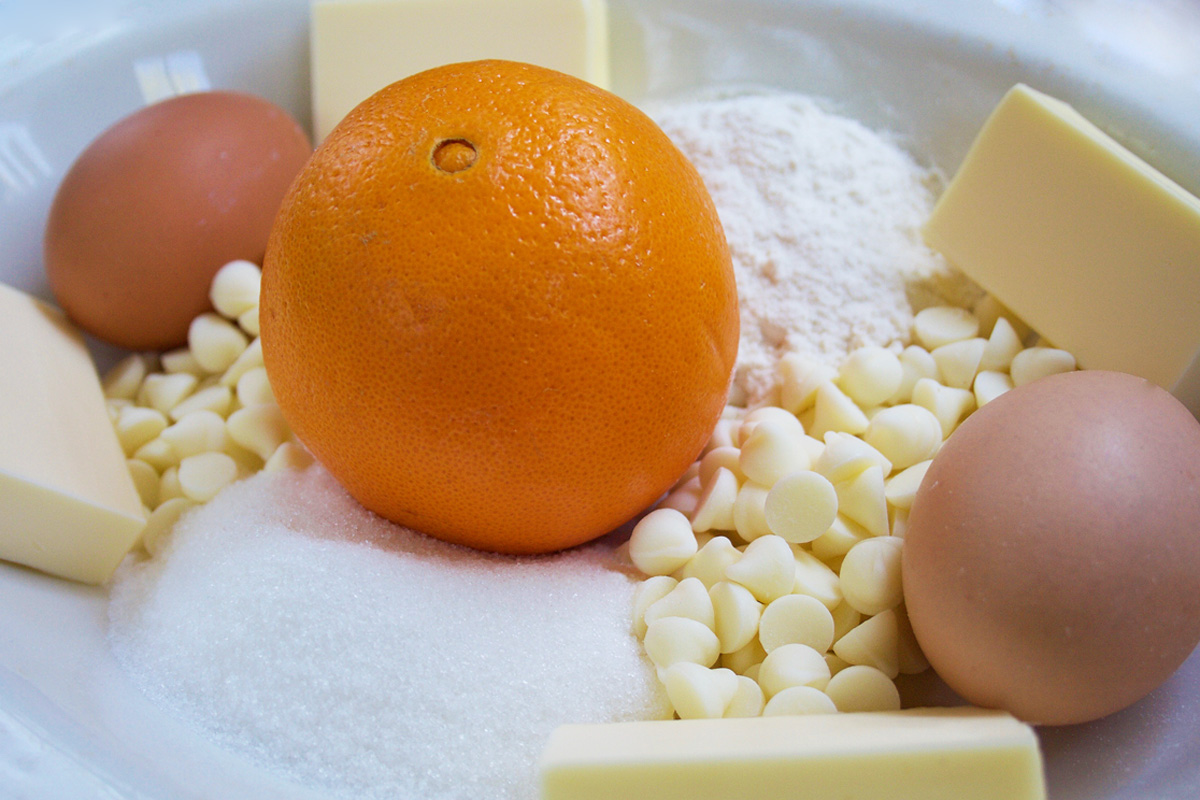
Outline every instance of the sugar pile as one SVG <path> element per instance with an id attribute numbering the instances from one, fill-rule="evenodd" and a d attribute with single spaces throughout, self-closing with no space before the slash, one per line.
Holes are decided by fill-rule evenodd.
<path id="1" fill-rule="evenodd" d="M 961 304 L 970 299 L 968 282 L 922 242 L 920 230 L 935 203 L 936 173 L 916 163 L 897 143 L 855 121 L 824 110 L 814 99 L 796 94 L 748 93 L 697 97 L 649 107 L 648 112 L 697 166 L 720 214 L 734 262 L 742 323 L 734 399 L 752 403 L 766 398 L 775 380 L 775 366 L 782 355 L 792 351 L 836 367 L 850 351 L 864 344 L 890 345 L 907 342 L 914 311 L 943 298 Z"/>
<path id="2" fill-rule="evenodd" d="M 110 606 L 110 641 L 117 658 L 152 700 L 175 712 L 220 744 L 300 782 L 344 797 L 437 800 L 536 797 L 535 764 L 545 738 L 560 723 L 655 718 L 669 715 L 669 707 L 629 626 L 634 579 L 616 567 L 611 545 L 600 544 L 547 558 L 513 559 L 465 550 L 402 530 L 363 511 L 318 465 L 302 473 L 262 473 L 227 489 L 213 501 L 183 518 L 156 559 L 125 562 L 114 581 Z"/>

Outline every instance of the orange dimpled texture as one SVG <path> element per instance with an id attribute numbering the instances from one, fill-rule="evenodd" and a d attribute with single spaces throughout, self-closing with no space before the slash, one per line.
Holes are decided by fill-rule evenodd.
<path id="1" fill-rule="evenodd" d="M 264 360 L 281 409 L 301 439 L 359 502 L 379 515 L 453 543 L 513 554 L 549 552 L 588 541 L 622 524 L 667 490 L 698 454 L 723 408 L 738 341 L 737 299 L 729 252 L 712 201 L 695 169 L 648 117 L 616 96 L 563 74 L 514 62 L 484 61 L 444 66 L 400 80 L 361 103 L 321 144 L 285 199 L 267 248 L 260 311 Z"/>

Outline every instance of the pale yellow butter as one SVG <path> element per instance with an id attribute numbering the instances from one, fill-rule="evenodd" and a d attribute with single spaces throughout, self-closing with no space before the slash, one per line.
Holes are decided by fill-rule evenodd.
<path id="1" fill-rule="evenodd" d="M 540 761 L 542 800 L 610 800 L 617 797 L 644 800 L 764 800 L 768 798 L 803 798 L 809 800 L 1027 800 L 1046 797 L 1041 758 L 1033 729 L 1005 713 L 969 708 L 723 719 L 679 720 L 562 726 L 551 734 Z"/>
<path id="2" fill-rule="evenodd" d="M 567 73 L 607 88 L 609 76 L 607 9 L 604 0 L 318 0 L 312 5 L 311 54 L 315 138 L 320 141 L 354 106 L 388 84 L 422 70 L 449 63 L 491 58 L 528 62 Z"/>
<path id="3" fill-rule="evenodd" d="M 1116 370 L 1139 375 L 1165 388 L 1197 414 L 1200 407 L 1200 201 L 1112 139 L 1068 105 L 1023 85 L 1016 85 L 993 111 L 926 226 L 926 240 L 1053 344 L 1074 354 L 1082 368 Z"/>
<path id="4" fill-rule="evenodd" d="M 60 576 L 92 584 L 104 583 L 137 540 L 145 524 L 142 505 L 105 406 L 99 379 L 81 336 L 57 310 L 17 290 L 0 284 L 0 558 Z"/>

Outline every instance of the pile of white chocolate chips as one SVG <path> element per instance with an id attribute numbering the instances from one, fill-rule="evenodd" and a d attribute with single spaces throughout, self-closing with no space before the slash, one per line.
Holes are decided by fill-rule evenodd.
<path id="1" fill-rule="evenodd" d="M 110 637 L 116 657 L 147 694 L 223 745 L 300 782 L 354 797 L 535 797 L 537 752 L 556 724 L 634 719 L 720 717 L 899 708 L 896 676 L 927 669 L 905 617 L 898 565 L 907 512 L 928 462 L 965 416 L 1009 388 L 1075 366 L 1071 355 L 1050 347 L 949 269 L 920 239 L 919 227 L 932 209 L 934 177 L 891 141 L 793 94 L 680 101 L 656 110 L 700 168 L 725 223 L 742 296 L 743 352 L 733 399 L 704 452 L 665 500 L 638 523 L 626 545 L 596 544 L 545 559 L 522 560 L 467 552 L 399 529 L 360 511 L 293 439 L 272 398 L 256 335 L 257 267 L 238 261 L 218 273 L 212 296 L 217 311 L 196 320 L 188 347 L 160 356 L 129 356 L 104 381 L 112 416 L 151 520 L 143 543 L 154 558 L 129 559 L 117 573 L 112 593 Z M 717 146 L 756 129 L 806 157 L 761 164 L 757 149 Z M 821 186 L 827 212 L 799 214 L 770 198 L 799 196 Z M 786 288 L 800 283 L 821 288 L 809 297 Z M 834 137 L 839 148 L 806 147 Z M 767 203 L 774 215 L 744 213 Z"/>

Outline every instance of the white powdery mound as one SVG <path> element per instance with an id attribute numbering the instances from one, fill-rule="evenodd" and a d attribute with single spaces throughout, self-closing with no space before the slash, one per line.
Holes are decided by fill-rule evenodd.
<path id="1" fill-rule="evenodd" d="M 648 111 L 699 169 L 719 213 L 731 251 L 739 293 L 741 333 L 734 397 L 751 403 L 764 399 L 775 381 L 775 366 L 784 353 L 794 352 L 836 367 L 851 350 L 866 344 L 897 345 L 908 341 L 915 303 L 928 302 L 947 289 L 936 283 L 966 282 L 922 242 L 920 230 L 933 208 L 935 174 L 917 163 L 894 142 L 854 121 L 825 111 L 811 98 L 796 94 L 752 93 L 687 99 L 651 107 Z"/>
<path id="2" fill-rule="evenodd" d="M 218 743 L 303 783 L 349 797 L 437 800 L 537 797 L 535 763 L 548 734 L 557 724 L 669 717 L 669 705 L 630 627 L 634 579 L 618 569 L 610 546 L 596 545 L 549 557 L 520 559 L 484 554 L 439 542 L 384 522 L 363 510 L 318 466 L 301 473 L 264 473 L 242 482 L 180 520 L 163 552 L 154 560 L 126 561 L 113 584 L 109 634 L 116 657 L 153 700 L 178 713 Z"/>

